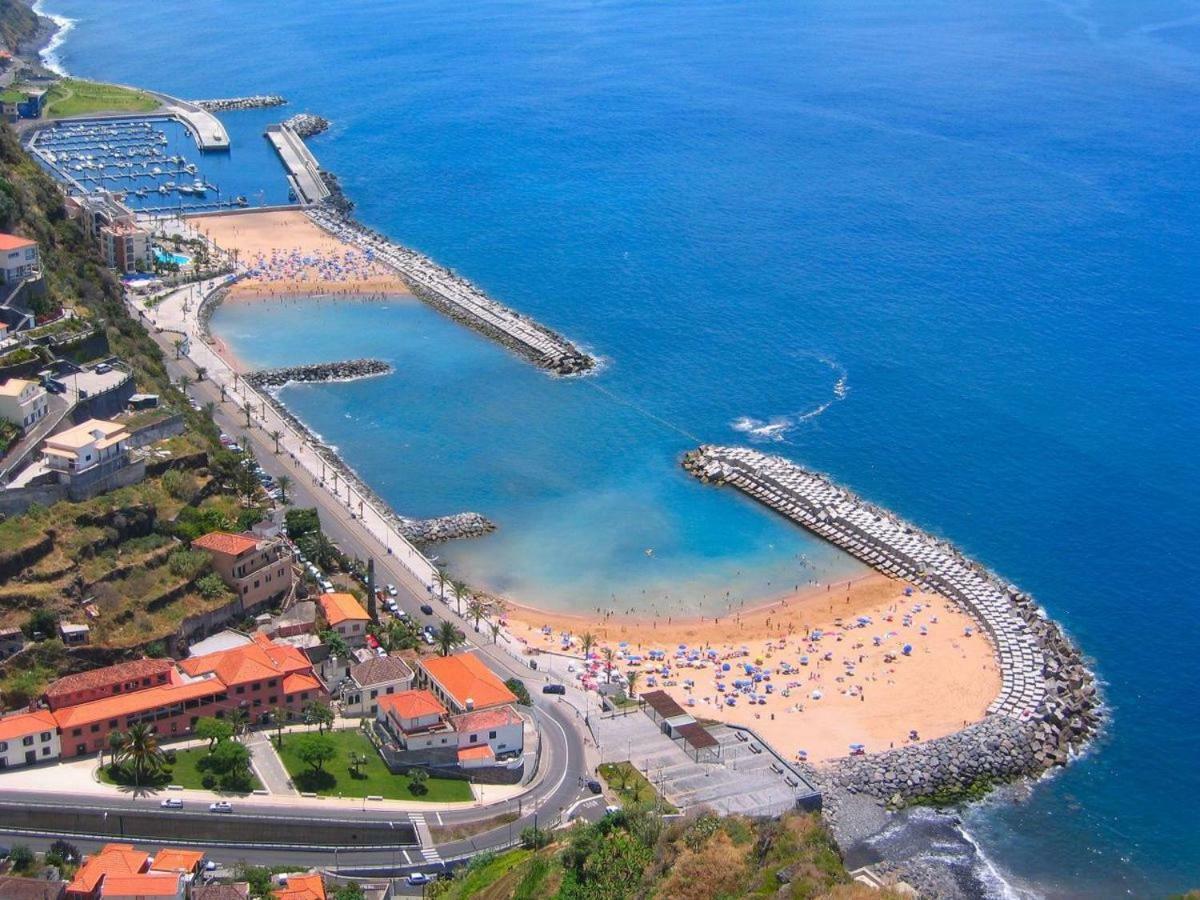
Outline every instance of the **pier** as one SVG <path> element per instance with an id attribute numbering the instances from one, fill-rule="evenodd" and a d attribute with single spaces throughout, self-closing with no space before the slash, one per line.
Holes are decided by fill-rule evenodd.
<path id="1" fill-rule="evenodd" d="M 230 139 L 224 126 L 214 114 L 196 104 L 161 94 L 156 94 L 163 102 L 166 114 L 179 120 L 191 133 L 201 152 L 226 151 L 230 149 Z"/>
<path id="2" fill-rule="evenodd" d="M 299 136 L 285 124 L 268 126 L 265 135 L 274 147 L 285 167 L 289 184 L 298 202 L 305 206 L 310 206 L 321 202 L 330 196 L 330 192 L 321 176 L 318 162 Z"/>
<path id="3" fill-rule="evenodd" d="M 402 274 L 416 296 L 450 316 L 491 337 L 545 369 L 560 375 L 582 374 L 595 368 L 596 360 L 564 337 L 492 299 L 468 280 L 441 266 L 422 254 L 392 242 L 385 237 L 369 230 L 326 207 L 315 207 L 308 210 L 308 215 L 320 226 L 343 240 L 364 248 L 374 259 L 390 265 Z"/>

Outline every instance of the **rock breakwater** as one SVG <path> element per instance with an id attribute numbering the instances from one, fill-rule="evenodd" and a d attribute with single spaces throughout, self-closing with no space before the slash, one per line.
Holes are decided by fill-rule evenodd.
<path id="1" fill-rule="evenodd" d="M 394 371 L 390 363 L 376 359 L 354 359 L 347 360 L 260 370 L 245 374 L 243 378 L 254 387 L 270 390 L 279 388 L 289 383 L 313 383 L 347 381 L 389 374 Z"/>
<path id="2" fill-rule="evenodd" d="M 287 119 L 284 124 L 302 138 L 308 138 L 321 133 L 328 129 L 330 122 L 323 117 L 308 113 L 300 113 Z"/>
<path id="3" fill-rule="evenodd" d="M 852 793 L 865 793 L 897 806 L 939 795 L 965 794 L 980 785 L 1033 775 L 1066 762 L 1097 732 L 1103 718 L 1094 677 L 1074 645 L 1031 597 L 963 555 L 957 549 L 791 461 L 747 448 L 704 446 L 685 455 L 683 468 L 705 482 L 731 485 L 882 572 L 948 598 L 970 613 L 992 640 L 1001 672 L 1002 689 L 983 720 L 954 734 L 889 751 L 840 760 L 821 779 Z"/>
<path id="4" fill-rule="evenodd" d="M 308 209 L 309 216 L 320 226 L 345 241 L 361 246 L 375 259 L 391 266 L 401 273 L 416 296 L 453 318 L 492 338 L 554 374 L 563 375 L 583 374 L 595 368 L 596 360 L 569 340 L 537 322 L 493 300 L 469 281 L 417 252 L 394 243 L 384 236 L 353 221 L 344 213 L 326 204 Z"/>
<path id="5" fill-rule="evenodd" d="M 415 543 L 425 544 L 460 538 L 481 536 L 495 530 L 496 525 L 477 512 L 465 512 L 456 514 L 428 519 L 413 519 L 399 516 L 400 527 L 406 538 Z"/>
<path id="6" fill-rule="evenodd" d="M 286 99 L 278 95 L 254 95 L 242 97 L 208 99 L 192 101 L 198 106 L 210 112 L 228 111 L 281 106 L 287 103 Z"/>

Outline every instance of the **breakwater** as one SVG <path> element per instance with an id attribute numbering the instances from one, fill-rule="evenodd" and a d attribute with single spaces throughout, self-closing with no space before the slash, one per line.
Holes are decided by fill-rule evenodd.
<path id="1" fill-rule="evenodd" d="M 275 149 L 288 172 L 287 177 L 292 194 L 297 201 L 306 206 L 321 202 L 330 195 L 322 177 L 318 162 L 307 148 L 300 136 L 285 124 L 267 126 L 265 136 Z"/>
<path id="2" fill-rule="evenodd" d="M 956 548 L 791 461 L 747 448 L 704 446 L 685 455 L 683 468 L 706 482 L 731 485 L 885 574 L 947 597 L 969 612 L 993 641 L 1003 683 L 984 720 L 946 737 L 889 751 L 840 761 L 826 776 L 843 789 L 870 794 L 897 805 L 946 791 L 966 791 L 976 784 L 1035 774 L 1068 761 L 1095 733 L 1101 723 L 1100 700 L 1093 677 L 1076 647 L 1029 596 L 963 555 Z"/>
<path id="3" fill-rule="evenodd" d="M 283 124 L 303 139 L 311 137 L 321 133 L 328 129 L 330 122 L 323 117 L 308 113 L 301 113 L 287 119 Z"/>
<path id="4" fill-rule="evenodd" d="M 287 103 L 286 99 L 278 95 L 254 95 L 242 97 L 208 99 L 192 101 L 196 105 L 211 112 L 230 111 L 281 106 Z"/>
<path id="5" fill-rule="evenodd" d="M 402 274 L 416 296 L 453 318 L 494 339 L 543 368 L 560 375 L 584 374 L 595 367 L 596 360 L 565 337 L 492 299 L 469 281 L 414 250 L 396 244 L 383 235 L 356 223 L 345 214 L 323 205 L 306 210 L 318 225 L 342 239 L 368 250 L 374 258 L 390 265 Z"/>
<path id="6" fill-rule="evenodd" d="M 353 359 L 349 360 L 259 370 L 245 374 L 243 378 L 254 387 L 270 390 L 278 388 L 290 383 L 315 383 L 354 380 L 388 374 L 395 370 L 390 364 L 382 360 L 370 359 Z"/>

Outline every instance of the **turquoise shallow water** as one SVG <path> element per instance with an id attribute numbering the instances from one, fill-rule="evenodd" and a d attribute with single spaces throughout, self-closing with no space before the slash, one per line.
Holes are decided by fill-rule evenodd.
<path id="1" fill-rule="evenodd" d="M 497 536 L 447 551 L 468 569 L 565 605 L 613 592 L 632 605 L 685 575 L 703 594 L 746 593 L 798 579 L 796 552 L 819 558 L 808 539 L 733 496 L 688 483 L 675 461 L 692 440 L 756 440 L 748 429 L 775 429 L 770 447 L 820 469 L 954 541 L 1039 597 L 1094 658 L 1113 707 L 1112 729 L 1089 756 L 1017 802 L 969 812 L 966 824 L 1011 883 L 1051 896 L 1159 896 L 1200 884 L 1200 777 L 1191 763 L 1200 733 L 1193 697 L 1200 685 L 1189 565 L 1200 542 L 1194 509 L 1200 477 L 1198 161 L 1195 136 L 1200 114 L 1200 8 L 1194 0 L 972 3 L 966 1 L 659 4 L 565 0 L 315 4 L 56 0 L 52 8 L 80 21 L 60 50 L 69 70 L 194 96 L 277 91 L 335 123 L 312 147 L 358 203 L 361 219 L 465 272 L 498 297 L 597 349 L 608 368 L 585 382 L 555 382 L 423 309 L 225 310 L 220 325 L 251 361 L 378 352 L 401 368 L 385 381 L 289 390 L 286 398 L 389 497 L 423 513 L 476 507 L 502 523 Z M 280 177 L 256 114 L 226 116 L 247 195 Z M 582 523 L 608 522 L 600 541 Z"/>

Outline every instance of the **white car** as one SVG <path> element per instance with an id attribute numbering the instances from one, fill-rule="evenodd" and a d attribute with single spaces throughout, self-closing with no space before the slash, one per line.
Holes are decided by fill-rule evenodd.
<path id="1" fill-rule="evenodd" d="M 209 805 L 209 811 L 215 813 L 231 813 L 233 809 L 232 805 L 226 801 L 217 801 Z"/>
<path id="2" fill-rule="evenodd" d="M 410 886 L 419 886 L 428 884 L 431 880 L 429 876 L 420 872 L 415 872 L 409 874 L 406 878 L 406 883 Z"/>
<path id="3" fill-rule="evenodd" d="M 397 597 L 398 593 L 396 586 L 393 584 L 388 584 L 386 587 L 388 594 L 393 597 Z"/>
<path id="4" fill-rule="evenodd" d="M 615 805 L 608 805 L 605 809 L 606 815 L 611 815 L 616 813 L 620 811 L 620 807 Z"/>
<path id="5" fill-rule="evenodd" d="M 182 809 L 184 805 L 183 799 L 178 798 L 168 798 L 161 801 L 160 806 L 167 809 Z"/>

